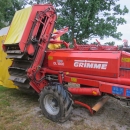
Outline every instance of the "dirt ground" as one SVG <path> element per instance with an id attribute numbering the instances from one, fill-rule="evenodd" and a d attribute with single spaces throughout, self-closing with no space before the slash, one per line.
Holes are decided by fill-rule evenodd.
<path id="1" fill-rule="evenodd" d="M 7 89 L 0 87 L 0 130 L 130 130 L 130 108 L 122 106 L 118 100 L 111 98 L 109 100 L 103 107 L 100 111 L 93 116 L 89 114 L 88 110 L 80 106 L 74 106 L 74 109 L 70 119 L 66 122 L 62 124 L 53 122 L 47 119 L 43 116 L 39 107 L 38 99 L 38 95 L 31 94 L 27 94 L 15 89 Z M 80 97 L 75 97 L 81 100 L 82 100 L 92 106 L 94 105 L 94 103 L 99 99 L 92 97 L 82 96 Z"/>

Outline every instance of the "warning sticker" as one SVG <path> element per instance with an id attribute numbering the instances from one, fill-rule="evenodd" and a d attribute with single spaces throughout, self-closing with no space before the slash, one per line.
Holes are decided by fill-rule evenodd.
<path id="1" fill-rule="evenodd" d="M 122 58 L 122 62 L 130 62 L 130 58 Z"/>

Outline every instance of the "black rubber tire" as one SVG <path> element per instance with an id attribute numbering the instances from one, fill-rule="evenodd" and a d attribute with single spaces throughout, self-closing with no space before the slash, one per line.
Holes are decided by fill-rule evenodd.
<path id="1" fill-rule="evenodd" d="M 64 122 L 69 119 L 70 116 L 73 108 L 73 100 L 71 99 L 71 95 L 63 85 L 59 84 L 55 84 L 51 85 L 44 87 L 45 88 L 41 91 L 39 100 L 41 109 L 42 109 L 42 112 L 45 116 L 46 117 L 51 120 L 55 122 Z M 59 111 L 58 114 L 54 115 L 53 115 L 50 113 L 48 113 L 44 105 L 45 96 L 47 95 L 51 95 L 49 94 L 53 95 L 53 96 L 57 101 L 59 107 Z"/>

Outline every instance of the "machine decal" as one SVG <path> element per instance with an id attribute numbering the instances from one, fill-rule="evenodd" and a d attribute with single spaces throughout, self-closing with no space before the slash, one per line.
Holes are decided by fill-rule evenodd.
<path id="1" fill-rule="evenodd" d="M 85 60 L 74 60 L 74 67 L 78 67 L 87 68 L 100 69 L 106 70 L 107 68 L 108 62 L 106 61 L 99 61 Z"/>
<path id="2" fill-rule="evenodd" d="M 53 56 L 48 56 L 48 60 L 53 60 Z"/>
<path id="3" fill-rule="evenodd" d="M 130 97 L 130 89 L 127 89 L 126 92 L 126 96 L 129 97 Z"/>
<path id="4" fill-rule="evenodd" d="M 70 74 L 68 73 L 70 72 L 66 72 L 66 75 Z"/>
<path id="5" fill-rule="evenodd" d="M 53 65 L 57 65 L 57 63 L 55 62 L 53 62 Z"/>
<path id="6" fill-rule="evenodd" d="M 64 66 L 64 61 L 62 60 L 57 60 L 57 65 Z"/>
<path id="7" fill-rule="evenodd" d="M 122 62 L 130 62 L 130 58 L 122 58 Z"/>
<path id="8" fill-rule="evenodd" d="M 58 60 L 55 62 L 53 62 L 53 66 L 54 65 L 64 66 L 64 61 L 62 60 Z"/>
<path id="9" fill-rule="evenodd" d="M 121 88 L 116 86 L 112 86 L 112 93 L 115 94 L 119 95 L 123 95 L 124 91 L 124 88 Z"/>
<path id="10" fill-rule="evenodd" d="M 72 77 L 71 80 L 73 82 L 77 82 L 77 78 Z"/>

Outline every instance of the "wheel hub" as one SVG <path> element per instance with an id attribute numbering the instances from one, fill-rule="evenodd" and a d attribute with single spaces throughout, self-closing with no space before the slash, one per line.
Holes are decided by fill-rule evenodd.
<path id="1" fill-rule="evenodd" d="M 51 94 L 47 94 L 49 95 L 46 95 L 43 101 L 45 108 L 48 113 L 52 115 L 57 115 L 58 114 L 60 109 L 59 110 L 59 105 L 57 99 Z"/>

